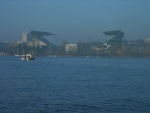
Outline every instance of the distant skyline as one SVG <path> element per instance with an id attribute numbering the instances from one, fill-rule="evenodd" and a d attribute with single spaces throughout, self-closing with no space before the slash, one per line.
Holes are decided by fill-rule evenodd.
<path id="1" fill-rule="evenodd" d="M 31 30 L 48 32 L 56 34 L 56 36 L 52 36 L 49 40 L 54 43 L 61 43 L 65 40 L 70 42 L 75 43 L 79 41 L 102 41 L 110 39 L 109 37 L 105 37 L 102 32 L 106 31 L 117 30 L 122 30 L 125 34 L 124 39 L 139 39 L 150 38 L 150 13 L 149 15 L 150 7 L 150 0 L 0 0 L 0 41 L 20 41 L 24 32 L 29 33 Z"/>

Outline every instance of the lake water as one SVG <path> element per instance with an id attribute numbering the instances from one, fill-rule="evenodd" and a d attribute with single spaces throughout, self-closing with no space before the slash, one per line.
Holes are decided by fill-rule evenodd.
<path id="1" fill-rule="evenodd" d="M 137 113 L 150 112 L 150 58 L 104 58 L 64 57 L 37 57 L 35 61 L 23 61 L 18 57 L 0 57 L 0 113 L 102 113 L 130 113 Z"/>

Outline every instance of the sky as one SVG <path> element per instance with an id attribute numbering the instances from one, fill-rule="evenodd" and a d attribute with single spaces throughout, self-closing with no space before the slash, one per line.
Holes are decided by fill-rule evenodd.
<path id="1" fill-rule="evenodd" d="M 22 33 L 28 33 L 32 30 L 37 31 L 43 31 L 52 33 L 57 35 L 53 36 L 45 37 L 49 40 L 54 43 L 61 43 L 66 40 L 71 43 L 75 43 L 80 41 L 84 42 L 91 41 L 103 41 L 107 40 L 111 38 L 111 36 L 104 36 L 103 33 L 105 31 L 122 30 L 125 34 L 124 39 L 130 40 L 135 39 L 139 39 L 150 38 L 150 0 L 0 0 L 0 41 L 20 41 L 22 37 Z"/>

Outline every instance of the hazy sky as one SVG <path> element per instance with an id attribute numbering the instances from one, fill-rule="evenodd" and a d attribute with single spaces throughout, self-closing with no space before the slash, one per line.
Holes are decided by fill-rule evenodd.
<path id="1" fill-rule="evenodd" d="M 102 32 L 105 31 L 118 30 L 122 30 L 125 34 L 124 39 L 141 39 L 150 37 L 150 0 L 0 0 L 0 40 L 3 41 L 7 40 L 10 41 L 17 41 L 21 40 L 22 35 L 23 31 L 28 33 L 32 30 L 40 31 L 44 31 L 56 34 L 56 36 L 52 36 L 51 40 L 55 43 L 55 42 L 59 43 L 63 41 L 63 40 L 67 40 L 72 42 L 85 41 L 95 41 L 106 40 L 112 37 L 105 37 Z"/>

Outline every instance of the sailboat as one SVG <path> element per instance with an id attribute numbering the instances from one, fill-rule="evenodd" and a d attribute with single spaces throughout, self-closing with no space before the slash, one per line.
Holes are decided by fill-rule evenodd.
<path id="1" fill-rule="evenodd" d="M 16 56 L 20 56 L 18 53 L 18 47 L 17 50 L 17 54 L 14 55 Z"/>

